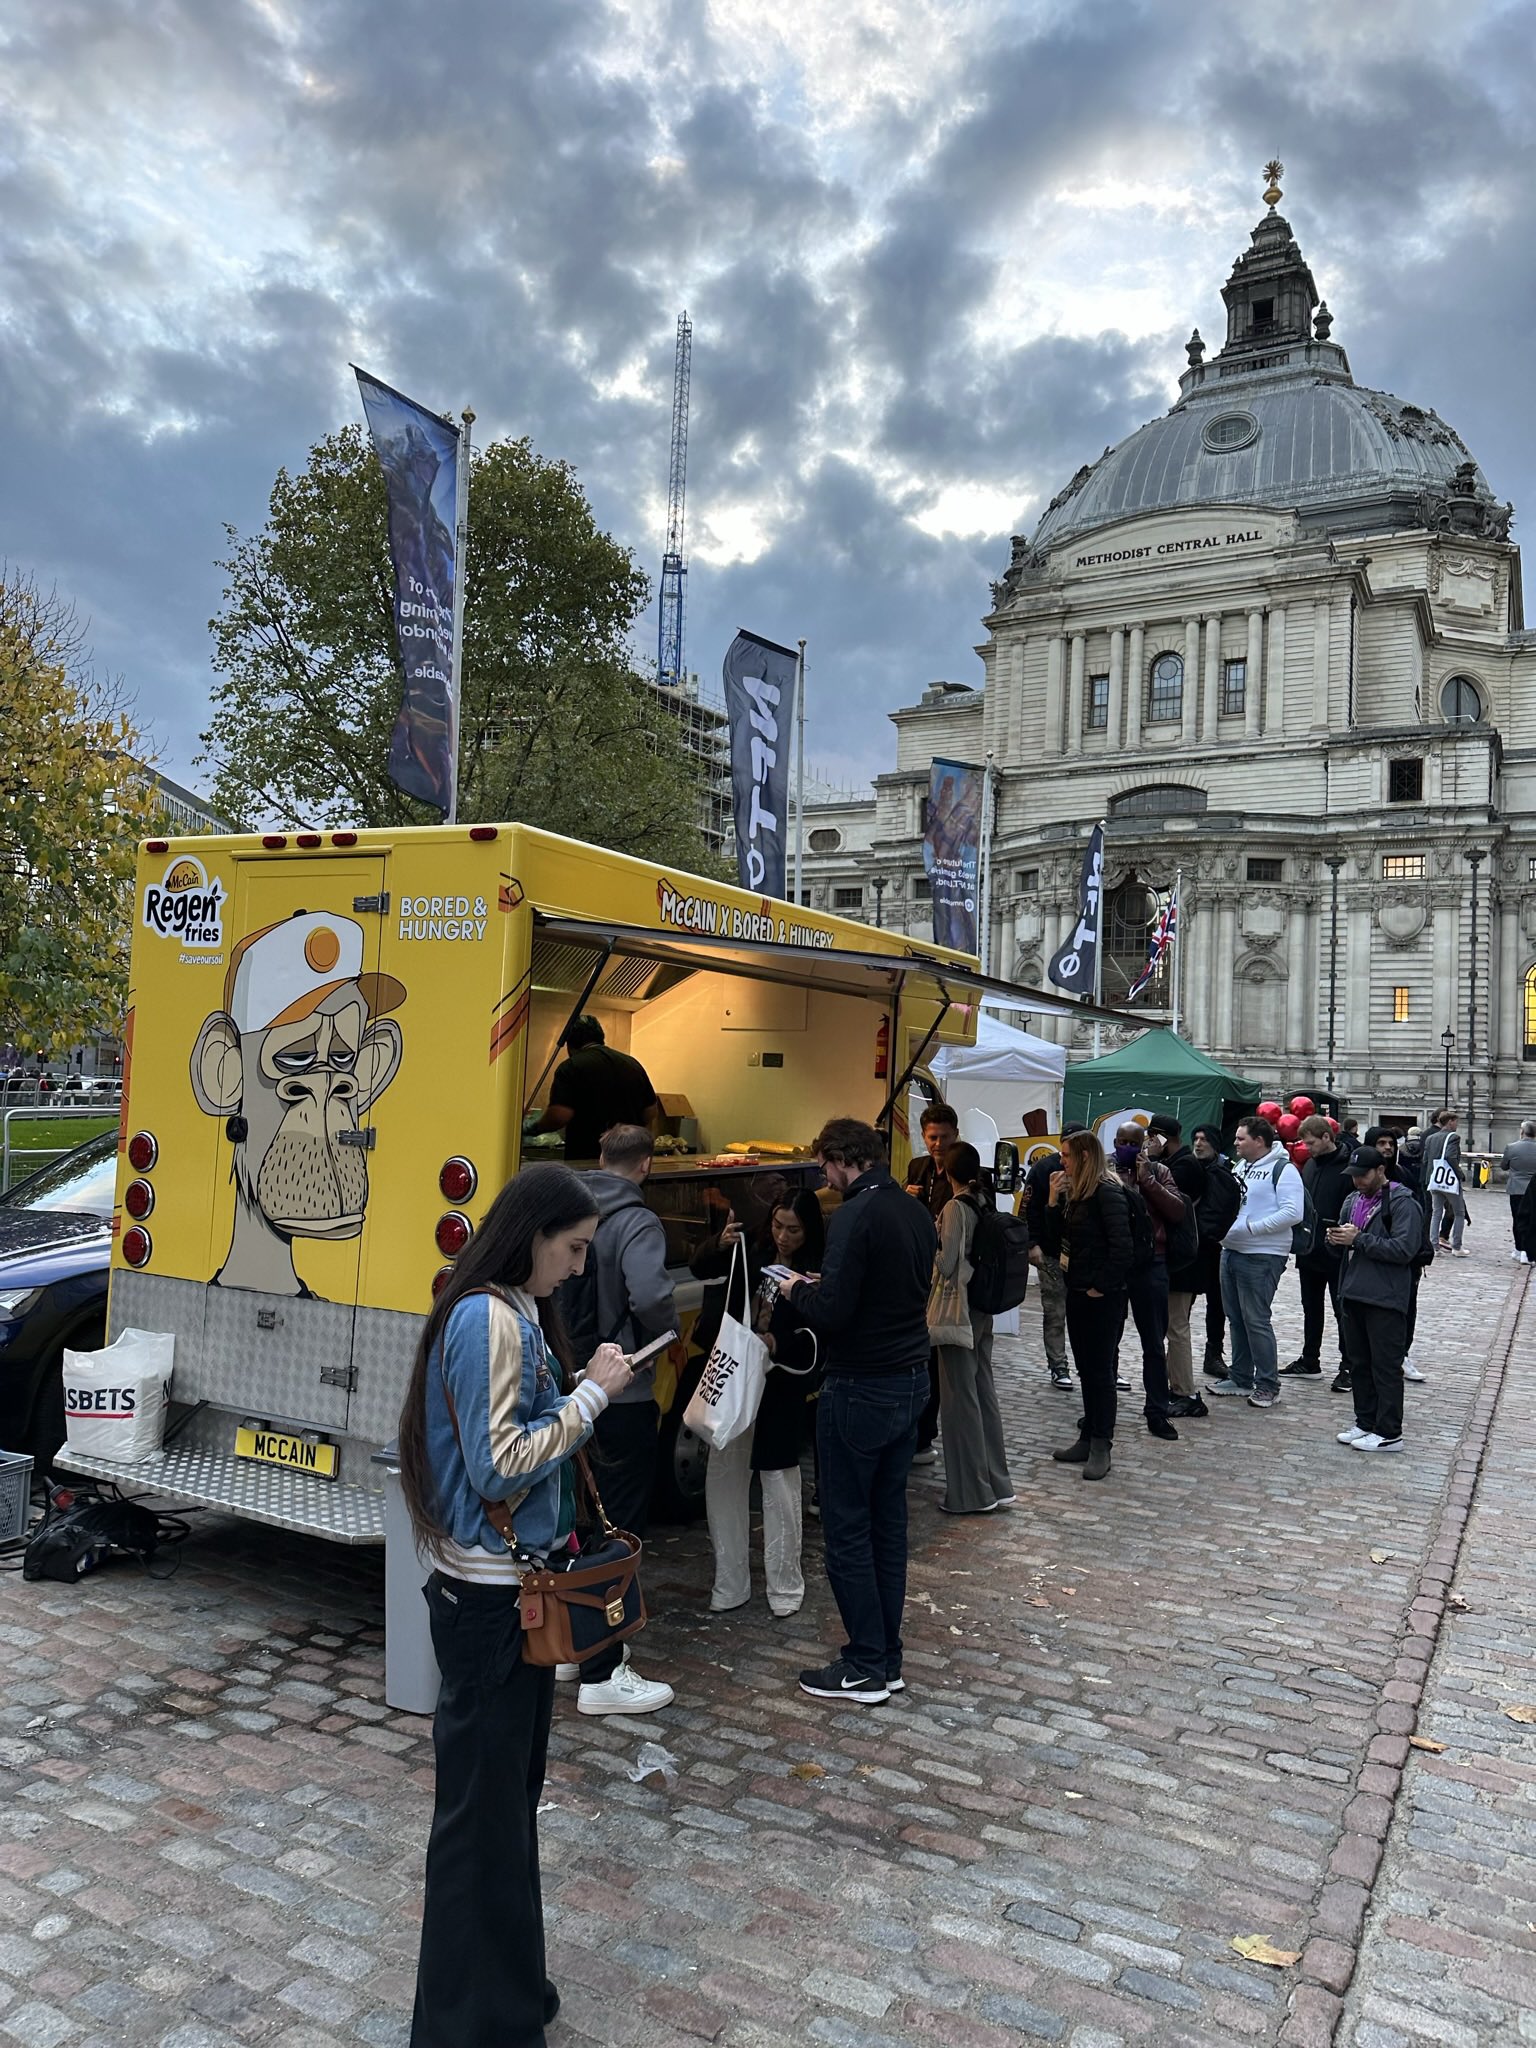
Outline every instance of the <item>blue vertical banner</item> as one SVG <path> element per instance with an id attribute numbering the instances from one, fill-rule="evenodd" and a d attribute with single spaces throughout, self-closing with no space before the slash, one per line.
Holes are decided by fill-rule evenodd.
<path id="1" fill-rule="evenodd" d="M 795 652 L 742 629 L 730 645 L 723 664 L 723 686 L 729 728 L 735 833 L 741 887 L 783 899 L 786 887 L 786 832 L 790 746 L 798 658 Z"/>
<path id="2" fill-rule="evenodd" d="M 1098 961 L 1102 935 L 1104 825 L 1095 825 L 1086 850 L 1080 876 L 1077 912 L 1072 932 L 1052 958 L 1047 969 L 1049 981 L 1071 994 L 1082 997 L 1092 997 L 1098 988 Z"/>
<path id="3" fill-rule="evenodd" d="M 457 426 L 354 367 L 372 442 L 386 481 L 389 537 L 394 576 L 394 616 L 403 687 L 401 707 L 391 734 L 389 778 L 403 793 L 438 808 L 446 817 L 453 808 L 456 750 L 453 663 L 453 633 L 458 571 L 455 540 L 461 439 Z"/>
<path id="4" fill-rule="evenodd" d="M 980 853 L 985 774 L 982 767 L 940 759 L 932 761 L 922 857 L 931 892 L 934 942 L 969 954 L 977 954 Z"/>

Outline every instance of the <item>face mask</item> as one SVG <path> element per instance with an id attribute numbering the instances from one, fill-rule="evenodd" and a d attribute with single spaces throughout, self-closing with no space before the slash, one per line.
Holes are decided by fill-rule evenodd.
<path id="1" fill-rule="evenodd" d="M 1133 1168 L 1141 1154 L 1141 1147 L 1137 1145 L 1125 1145 L 1117 1143 L 1114 1148 L 1114 1155 L 1117 1166 L 1123 1169 Z"/>

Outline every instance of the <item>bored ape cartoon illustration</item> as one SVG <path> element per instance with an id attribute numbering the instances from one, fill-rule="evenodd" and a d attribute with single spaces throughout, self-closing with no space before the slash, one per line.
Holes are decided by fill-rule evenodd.
<path id="1" fill-rule="evenodd" d="M 223 1007 L 204 1019 L 191 1058 L 191 1085 L 198 1104 L 208 1115 L 223 1118 L 232 1147 L 236 1202 L 231 1244 L 212 1284 L 289 1295 L 309 1294 L 293 1263 L 295 1238 L 342 1240 L 361 1233 L 368 1193 L 366 1152 L 352 1140 L 368 1110 L 392 1081 L 400 1065 L 404 1040 L 390 1013 L 406 999 L 405 986 L 389 975 L 363 972 L 364 933 L 353 920 L 330 913 L 299 913 L 248 935 L 233 951 L 226 976 Z"/>

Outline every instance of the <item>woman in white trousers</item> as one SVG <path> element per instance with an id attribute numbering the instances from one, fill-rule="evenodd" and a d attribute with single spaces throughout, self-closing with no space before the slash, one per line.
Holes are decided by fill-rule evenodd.
<path id="1" fill-rule="evenodd" d="M 813 1334 L 797 1322 L 789 1301 L 762 1268 L 771 1259 L 801 1272 L 819 1272 L 824 1240 L 821 1210 L 812 1192 L 786 1193 L 770 1213 L 767 1231 L 746 1243 L 751 1325 L 768 1346 L 771 1364 L 755 1425 L 721 1450 L 711 1450 L 706 1469 L 706 1511 L 716 1565 L 710 1607 L 717 1612 L 739 1608 L 751 1600 L 750 1497 L 753 1473 L 758 1475 L 762 1495 L 764 1572 L 769 1608 L 778 1617 L 797 1613 L 804 1599 L 800 1454 L 806 1402 L 813 1383 L 818 1348 Z M 733 1216 L 721 1234 L 695 1259 L 693 1270 L 704 1278 L 727 1268 L 742 1231 Z M 732 1300 L 729 1310 L 741 1315 L 742 1303 Z"/>

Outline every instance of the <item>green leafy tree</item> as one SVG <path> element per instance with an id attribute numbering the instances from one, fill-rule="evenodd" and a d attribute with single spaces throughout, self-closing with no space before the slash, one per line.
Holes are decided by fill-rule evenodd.
<path id="1" fill-rule="evenodd" d="M 648 586 L 630 554 L 599 529 L 573 470 L 509 439 L 475 451 L 472 464 L 459 779 L 460 819 L 521 821 L 678 866 L 715 867 L 697 826 L 701 767 L 684 745 L 678 719 L 632 671 L 625 650 Z M 352 425 L 316 444 L 303 471 L 278 473 L 263 530 L 245 538 L 230 527 L 223 608 L 211 623 L 218 676 L 203 757 L 215 767 L 214 802 L 232 818 L 294 826 L 434 823 L 437 814 L 397 791 L 387 778 L 389 740 L 400 702 L 384 477 L 361 428 Z"/>
<path id="2" fill-rule="evenodd" d="M 0 764 L 0 1037 L 25 1053 L 56 1054 L 94 1033 L 118 1028 L 126 995 L 136 842 L 155 829 L 160 805 L 145 761 L 148 750 L 117 685 L 94 677 L 85 660 L 82 629 L 68 604 L 0 567 L 0 728 L 7 736 Z"/>

